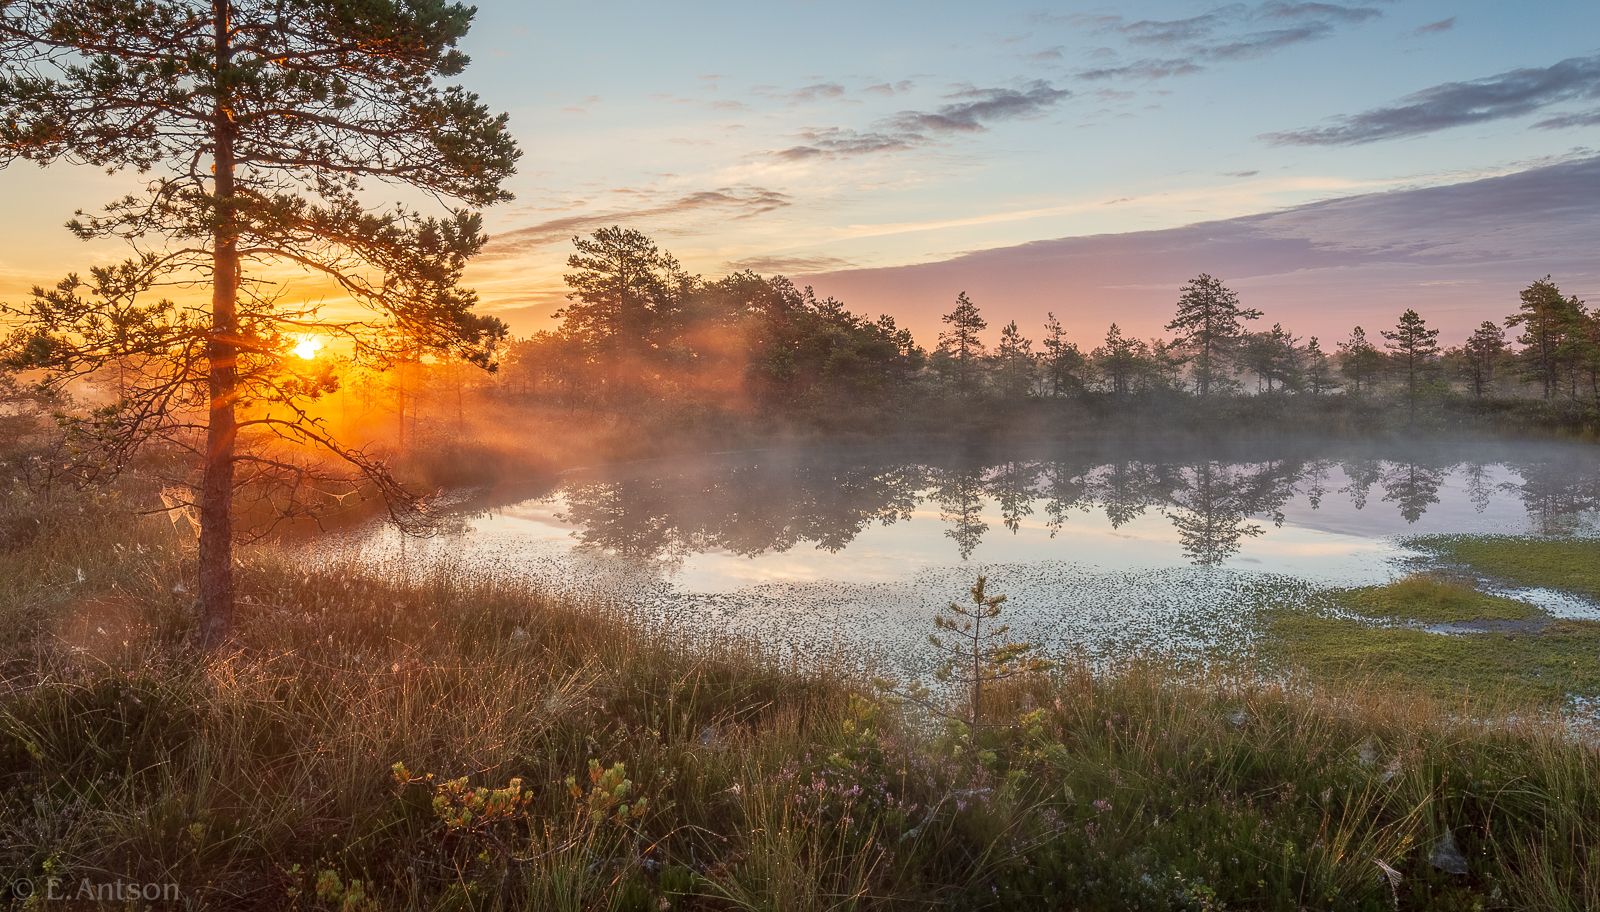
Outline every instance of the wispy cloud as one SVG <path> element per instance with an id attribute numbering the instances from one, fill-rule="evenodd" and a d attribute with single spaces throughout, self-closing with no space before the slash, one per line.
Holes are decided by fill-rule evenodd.
<path id="1" fill-rule="evenodd" d="M 1422 135 L 1458 126 L 1520 116 L 1566 101 L 1600 99 L 1600 55 L 1567 59 L 1546 68 L 1520 68 L 1473 81 L 1444 83 L 1406 96 L 1395 104 L 1340 118 L 1329 126 L 1273 133 L 1262 137 L 1277 145 L 1341 146 Z M 1585 115 L 1564 115 L 1541 122 L 1544 127 L 1570 126 L 1590 122 Z"/>
<path id="2" fill-rule="evenodd" d="M 1177 76 L 1182 76 L 1200 72 L 1204 68 L 1191 59 L 1183 58 L 1174 59 L 1145 59 L 1129 63 L 1086 70 L 1076 74 L 1079 79 L 1094 81 L 1113 79 L 1126 79 L 1157 80 Z"/>
<path id="3" fill-rule="evenodd" d="M 483 254 L 485 259 L 513 256 L 553 244 L 565 242 L 574 235 L 615 224 L 632 225 L 699 212 L 713 212 L 722 218 L 749 218 L 787 207 L 792 203 L 788 194 L 766 188 L 741 186 L 701 191 L 682 195 L 654 205 L 587 213 L 552 219 L 497 234 L 492 237 Z"/>
<path id="4" fill-rule="evenodd" d="M 861 91 L 865 94 L 889 97 L 910 92 L 916 86 L 912 80 L 907 79 L 894 82 L 883 82 L 867 86 Z"/>
<path id="5" fill-rule="evenodd" d="M 1555 129 L 1575 127 L 1600 125 L 1600 109 L 1590 110 L 1591 111 L 1564 114 L 1538 121 L 1533 125 L 1537 128 L 1546 129 Z"/>
<path id="6" fill-rule="evenodd" d="M 818 82 L 817 83 L 793 89 L 785 89 L 769 85 L 756 86 L 751 90 L 756 94 L 764 97 L 773 98 L 796 104 L 843 98 L 846 94 L 845 86 L 837 82 Z"/>
<path id="7" fill-rule="evenodd" d="M 771 255 L 752 257 L 731 261 L 727 265 L 729 269 L 736 271 L 748 270 L 763 274 L 798 275 L 853 268 L 856 264 L 844 258 L 822 255 Z"/>
<path id="8" fill-rule="evenodd" d="M 868 131 L 863 132 L 842 128 L 821 128 L 804 131 L 798 136 L 802 143 L 773 153 L 780 159 L 798 161 L 822 157 L 848 157 L 880 153 L 905 151 L 923 142 L 926 138 L 910 134 Z"/>
<path id="9" fill-rule="evenodd" d="M 947 103 L 930 110 L 907 110 L 880 120 L 867 130 L 830 127 L 807 130 L 799 134 L 800 143 L 773 153 L 778 158 L 791 161 L 828 157 L 848 157 L 909 150 L 929 143 L 944 135 L 985 132 L 993 122 L 1026 118 L 1042 114 L 1070 96 L 1070 92 L 1036 80 L 1021 88 L 965 88 L 946 96 Z"/>
<path id="10" fill-rule="evenodd" d="M 1038 80 L 1022 90 L 1004 88 L 964 89 L 951 96 L 955 100 L 930 112 L 908 111 L 894 116 L 888 123 L 902 132 L 916 134 L 934 134 L 960 132 L 982 132 L 992 121 L 1022 118 L 1037 115 L 1069 97 L 1071 93 Z"/>
<path id="11" fill-rule="evenodd" d="M 1456 15 L 1429 23 L 1416 27 L 1411 34 L 1419 36 L 1442 33 L 1453 29 L 1457 20 Z"/>
<path id="12" fill-rule="evenodd" d="M 1110 63 L 1078 73 L 1080 79 L 1095 80 L 1124 78 L 1150 80 L 1200 73 L 1207 63 L 1243 60 L 1264 56 L 1290 46 L 1326 38 L 1342 26 L 1359 24 L 1384 15 L 1377 7 L 1317 2 L 1288 2 L 1284 0 L 1271 0 L 1257 4 L 1234 3 L 1199 15 L 1170 20 L 1150 19 L 1129 20 L 1119 15 L 1077 16 L 1059 20 L 1076 27 L 1086 27 L 1098 33 L 1118 36 L 1134 48 L 1157 48 L 1166 50 L 1166 56 L 1141 58 L 1128 62 Z"/>

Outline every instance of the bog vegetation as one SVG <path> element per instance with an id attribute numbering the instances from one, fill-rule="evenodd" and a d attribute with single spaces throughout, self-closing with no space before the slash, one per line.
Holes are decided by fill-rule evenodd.
<path id="1" fill-rule="evenodd" d="M 6 676 L 0 684 L 0 877 L 64 890 L 110 881 L 174 885 L 188 908 L 337 910 L 500 908 L 657 910 L 1006 908 L 1249 909 L 1590 909 L 1600 902 L 1600 754 L 1557 722 L 1397 687 L 1393 679 L 1319 678 L 1315 689 L 1219 671 L 1201 675 L 1135 662 L 1098 675 L 1073 662 L 1045 669 L 1008 643 L 956 646 L 962 614 L 941 629 L 966 684 L 926 711 L 844 667 L 786 666 L 752 646 L 642 622 L 623 607 L 560 602 L 508 581 L 355 566 L 308 571 L 261 552 L 240 566 L 241 622 L 226 653 L 191 650 L 192 546 L 161 517 L 87 522 L 88 517 L 127 516 L 113 491 L 55 503 L 24 545 L 8 537 L 0 562 Z M 998 593 L 980 589 L 960 606 L 999 623 Z M 14 496 L 5 504 L 10 529 L 39 505 Z"/>

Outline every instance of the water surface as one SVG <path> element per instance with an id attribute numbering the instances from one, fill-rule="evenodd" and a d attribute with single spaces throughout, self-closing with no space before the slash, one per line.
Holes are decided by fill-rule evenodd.
<path id="1" fill-rule="evenodd" d="M 1600 448 L 1580 444 L 1247 442 L 1181 446 L 1100 442 L 977 448 L 919 447 L 747 451 L 574 470 L 546 491 L 494 493 L 453 515 L 451 528 L 433 539 L 406 539 L 385 528 L 366 529 L 348 542 L 369 559 L 402 559 L 409 564 L 439 561 L 530 578 L 561 591 L 626 600 L 667 623 L 690 629 L 748 633 L 801 651 L 841 648 L 900 662 L 915 649 L 933 612 L 984 572 L 1008 595 L 1017 632 L 1057 648 L 1091 651 L 1188 650 L 1249 643 L 1253 606 L 1326 587 L 1379 583 L 1400 574 L 1419 555 L 1403 546 L 1405 536 L 1433 533 L 1594 534 L 1600 519 Z"/>

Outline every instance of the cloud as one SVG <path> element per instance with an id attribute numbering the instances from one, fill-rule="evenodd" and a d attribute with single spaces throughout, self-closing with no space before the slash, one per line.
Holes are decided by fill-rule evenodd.
<path id="1" fill-rule="evenodd" d="M 1354 145 L 1388 139 L 1422 135 L 1458 126 L 1520 116 L 1559 102 L 1600 98 L 1600 55 L 1567 59 L 1546 68 L 1523 68 L 1472 81 L 1444 83 L 1412 94 L 1394 104 L 1338 119 L 1330 126 L 1266 134 L 1263 138 L 1277 145 Z"/>
<path id="2" fill-rule="evenodd" d="M 1442 33 L 1453 29 L 1457 20 L 1455 15 L 1447 18 L 1422 25 L 1413 30 L 1411 34 L 1419 36 Z"/>
<path id="3" fill-rule="evenodd" d="M 1575 127 L 1600 125 L 1600 109 L 1596 109 L 1585 112 L 1572 113 L 1559 115 L 1536 122 L 1534 127 L 1544 129 L 1555 129 Z"/>
<path id="4" fill-rule="evenodd" d="M 799 133 L 799 144 L 772 153 L 775 157 L 789 161 L 901 152 L 928 144 L 945 135 L 985 132 L 993 122 L 1031 117 L 1043 113 L 1071 95 L 1069 91 L 1057 88 L 1045 81 L 1035 81 L 1021 88 L 965 88 L 946 96 L 948 103 L 928 111 L 904 111 L 879 121 L 870 129 L 862 131 L 845 128 L 816 128 Z"/>
<path id="5" fill-rule="evenodd" d="M 1376 7 L 1317 2 L 1288 2 L 1284 0 L 1272 0 L 1254 5 L 1234 3 L 1197 16 L 1168 20 L 1143 19 L 1130 21 L 1119 15 L 1059 18 L 1074 26 L 1086 26 L 1099 33 L 1118 35 L 1131 46 L 1165 48 L 1179 54 L 1138 59 L 1128 63 L 1111 63 L 1076 74 L 1082 79 L 1095 80 L 1123 78 L 1149 80 L 1194 74 L 1204 69 L 1204 63 L 1253 59 L 1298 44 L 1331 36 L 1340 26 L 1359 24 L 1384 15 Z"/>
<path id="6" fill-rule="evenodd" d="M 1552 273 L 1567 291 L 1589 299 L 1600 296 L 1600 263 L 1593 257 L 1593 239 L 1600 230 L 1600 156 L 1464 183 L 1353 196 L 1268 213 L 1161 230 L 1046 240 L 909 266 L 851 270 L 808 277 L 820 294 L 837 296 L 859 309 L 888 312 L 921 336 L 938 332 L 938 305 L 965 287 L 987 312 L 992 326 L 1012 319 L 1037 328 L 1052 309 L 1077 339 L 1096 339 L 1113 319 L 1140 336 L 1161 331 L 1182 282 L 1203 270 L 1226 279 L 1249 302 L 1301 333 L 1340 338 L 1354 324 L 1389 326 L 1403 308 L 1414 305 L 1453 338 L 1461 338 L 1482 320 L 1501 317 L 1515 306 L 1517 291 L 1533 280 Z"/>
<path id="7" fill-rule="evenodd" d="M 905 151 L 923 142 L 924 137 L 904 133 L 862 132 L 841 128 L 824 128 L 805 131 L 798 135 L 802 143 L 773 153 L 776 157 L 791 161 L 798 161 L 821 157 L 850 157 L 880 153 Z"/>
<path id="8" fill-rule="evenodd" d="M 1239 60 L 1256 58 L 1289 46 L 1326 37 L 1334 31 L 1334 26 L 1326 22 L 1316 22 L 1304 25 L 1256 32 L 1202 49 L 1200 55 L 1209 60 Z"/>
<path id="9" fill-rule="evenodd" d="M 1209 13 L 1177 20 L 1140 20 L 1132 22 L 1117 22 L 1108 26 L 1132 43 L 1145 44 L 1173 45 L 1195 41 L 1209 36 L 1219 27 L 1237 14 L 1243 8 L 1237 5 Z"/>
<path id="10" fill-rule="evenodd" d="M 552 219 L 493 235 L 483 253 L 484 260 L 518 255 L 531 250 L 566 241 L 572 236 L 616 224 L 634 225 L 668 217 L 682 217 L 699 212 L 715 212 L 722 218 L 750 218 L 789 206 L 792 201 L 787 194 L 766 188 L 741 186 L 700 191 L 680 196 L 656 205 L 581 214 Z"/>
<path id="11" fill-rule="evenodd" d="M 1182 76 L 1200 72 L 1204 68 L 1190 59 L 1181 58 L 1177 59 L 1145 59 L 1126 64 L 1104 67 L 1083 71 L 1077 74 L 1077 78 L 1089 81 L 1126 78 L 1130 79 L 1157 80 L 1177 76 Z"/>
<path id="12" fill-rule="evenodd" d="M 908 93 L 916 86 L 912 80 L 900 80 L 892 83 L 884 82 L 870 85 L 862 90 L 864 94 L 891 97 L 895 95 Z"/>
<path id="13" fill-rule="evenodd" d="M 951 96 L 957 100 L 929 112 L 906 111 L 894 116 L 888 122 L 902 132 L 914 134 L 934 134 L 984 131 L 988 122 L 1033 116 L 1045 111 L 1071 95 L 1067 90 L 1058 89 L 1043 81 L 1036 81 L 1023 90 L 999 88 L 965 89 Z"/>
<path id="14" fill-rule="evenodd" d="M 1287 19 L 1312 17 L 1348 23 L 1358 23 L 1382 16 L 1382 11 L 1372 7 L 1356 7 L 1320 2 L 1269 2 L 1262 5 L 1257 14 L 1265 18 Z"/>
<path id="15" fill-rule="evenodd" d="M 842 84 L 835 82 L 822 82 L 793 89 L 782 89 L 769 85 L 755 86 L 752 91 L 758 95 L 782 100 L 792 104 L 810 103 L 815 101 L 841 98 L 845 96 L 846 90 Z"/>
<path id="16" fill-rule="evenodd" d="M 736 271 L 748 270 L 767 275 L 799 275 L 852 268 L 855 264 L 843 258 L 823 255 L 772 255 L 752 257 L 731 261 L 727 265 L 729 269 Z"/>

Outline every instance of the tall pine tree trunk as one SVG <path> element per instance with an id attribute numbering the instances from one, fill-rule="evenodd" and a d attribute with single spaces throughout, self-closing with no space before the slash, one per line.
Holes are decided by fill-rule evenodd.
<path id="1" fill-rule="evenodd" d="M 207 349 L 209 414 L 204 468 L 200 495 L 199 588 L 200 639 L 205 647 L 215 647 L 228 636 L 233 620 L 234 601 L 231 506 L 234 480 L 234 450 L 237 430 L 234 406 L 236 396 L 238 339 L 237 300 L 240 261 L 237 250 L 237 213 L 233 210 L 235 125 L 229 101 L 230 39 L 230 5 L 228 0 L 215 0 L 213 5 L 216 42 L 217 92 L 213 138 L 217 219 L 213 235 L 213 293 L 210 336 Z"/>

